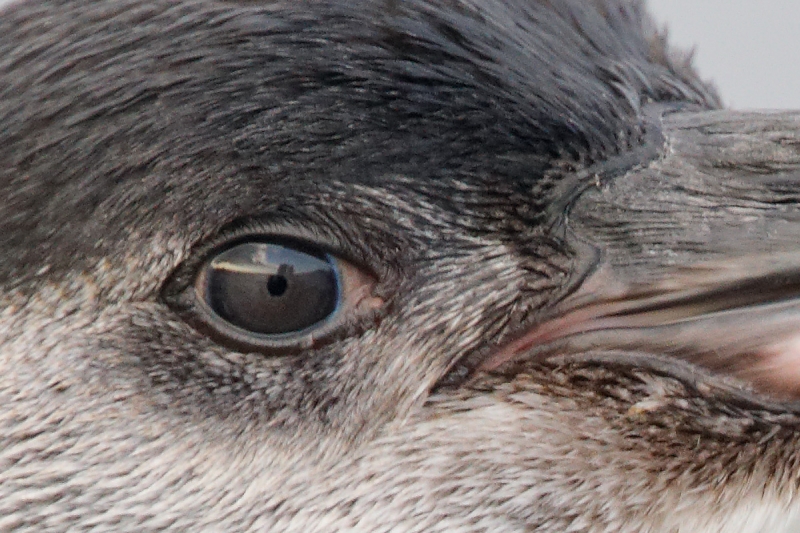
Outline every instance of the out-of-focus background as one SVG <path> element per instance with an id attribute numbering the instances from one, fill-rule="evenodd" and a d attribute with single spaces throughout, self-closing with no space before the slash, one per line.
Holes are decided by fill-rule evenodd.
<path id="1" fill-rule="evenodd" d="M 696 44 L 695 65 L 703 77 L 714 81 L 726 106 L 738 109 L 763 108 L 800 108 L 800 0 L 646 0 L 659 25 L 667 23 L 671 43 L 687 50 Z"/>
<path id="2" fill-rule="evenodd" d="M 695 47 L 695 64 L 703 77 L 714 81 L 726 105 L 738 109 L 761 108 L 800 108 L 800 0 L 646 0 L 659 25 L 668 25 L 672 43 L 686 50 Z M 16 0 L 0 0 L 1 6 Z"/>

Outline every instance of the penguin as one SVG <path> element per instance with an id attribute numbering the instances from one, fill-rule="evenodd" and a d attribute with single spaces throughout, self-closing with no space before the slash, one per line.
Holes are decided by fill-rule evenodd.
<path id="1" fill-rule="evenodd" d="M 673 50 L 638 0 L 264 0 L 18 0 L 0 10 L 0 531 L 416 532 L 788 533 L 800 530 L 800 375 L 798 293 L 800 289 L 800 114 L 725 111 L 712 85 L 700 79 L 687 56 Z"/>

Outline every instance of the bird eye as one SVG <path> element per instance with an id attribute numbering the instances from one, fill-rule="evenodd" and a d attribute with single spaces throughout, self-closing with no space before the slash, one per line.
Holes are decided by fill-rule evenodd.
<path id="1" fill-rule="evenodd" d="M 372 295 L 376 280 L 352 263 L 301 242 L 254 236 L 214 250 L 196 273 L 191 290 L 166 298 L 189 313 L 184 316 L 194 325 L 217 340 L 237 348 L 261 350 L 287 349 L 313 345 L 343 325 L 381 307 L 384 301 Z"/>
<path id="2" fill-rule="evenodd" d="M 262 242 L 245 242 L 224 250 L 209 261 L 197 281 L 196 289 L 200 298 L 215 315 L 231 325 L 249 332 L 262 335 L 290 334 L 314 327 L 334 314 L 339 306 L 341 297 L 341 276 L 334 258 L 329 255 L 317 255 L 278 244 Z"/>

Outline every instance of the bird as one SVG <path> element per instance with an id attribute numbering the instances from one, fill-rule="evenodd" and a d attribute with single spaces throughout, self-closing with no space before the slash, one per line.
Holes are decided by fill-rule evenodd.
<path id="1" fill-rule="evenodd" d="M 0 10 L 0 531 L 422 532 L 788 533 L 800 530 L 800 418 L 797 326 L 800 219 L 800 113 L 731 112 L 636 0 L 37 0 L 17 0 Z"/>

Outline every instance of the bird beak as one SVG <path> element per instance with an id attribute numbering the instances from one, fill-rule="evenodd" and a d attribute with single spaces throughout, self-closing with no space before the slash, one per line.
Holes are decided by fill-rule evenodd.
<path id="1" fill-rule="evenodd" d="M 477 370 L 492 371 L 521 358 L 545 358 L 616 350 L 684 360 L 781 399 L 800 399 L 800 115 L 793 113 L 740 113 L 722 111 L 663 114 L 657 124 L 662 142 L 654 159 L 609 179 L 596 173 L 597 186 L 590 186 L 564 211 L 564 238 L 585 256 L 596 254 L 588 271 L 565 298 L 543 312 L 534 325 L 484 358 Z"/>
<path id="2" fill-rule="evenodd" d="M 605 270 L 594 274 L 574 293 L 551 311 L 547 318 L 495 352 L 478 369 L 490 372 L 521 356 L 542 358 L 611 350 L 654 354 L 682 359 L 740 379 L 762 391 L 779 398 L 800 398 L 800 253 L 776 256 L 744 257 L 720 263 L 700 264 L 685 268 L 657 282 L 622 284 Z"/>

